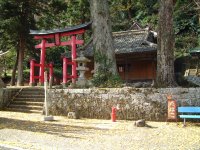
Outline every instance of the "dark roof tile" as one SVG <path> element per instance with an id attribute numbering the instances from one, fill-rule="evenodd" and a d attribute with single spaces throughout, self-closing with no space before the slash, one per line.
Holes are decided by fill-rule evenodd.
<path id="1" fill-rule="evenodd" d="M 156 51 L 157 49 L 157 45 L 146 40 L 148 36 L 149 32 L 146 30 L 131 30 L 131 31 L 113 32 L 114 47 L 115 51 L 116 54 L 131 53 L 143 52 L 150 51 Z M 86 47 L 84 53 L 85 56 L 93 56 L 93 52 L 92 43 L 91 43 L 87 46 Z"/>

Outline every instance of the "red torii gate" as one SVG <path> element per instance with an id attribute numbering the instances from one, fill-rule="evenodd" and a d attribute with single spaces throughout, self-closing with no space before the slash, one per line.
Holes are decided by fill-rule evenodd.
<path id="1" fill-rule="evenodd" d="M 39 48 L 41 49 L 40 56 L 40 63 L 36 64 L 34 60 L 31 60 L 30 65 L 30 85 L 35 85 L 35 79 L 39 79 L 39 82 L 42 86 L 44 83 L 44 74 L 45 68 L 49 68 L 49 77 L 50 79 L 53 75 L 53 64 L 51 63 L 48 65 L 45 64 L 45 60 L 46 48 L 50 47 L 59 46 L 71 46 L 71 56 L 72 60 L 70 62 L 65 56 L 63 59 L 63 82 L 64 86 L 67 82 L 67 79 L 71 78 L 73 83 L 77 82 L 76 81 L 77 75 L 77 71 L 76 69 L 77 65 L 75 60 L 77 56 L 76 51 L 76 49 L 77 45 L 81 45 L 85 42 L 82 40 L 77 40 L 76 35 L 84 33 L 86 29 L 90 26 L 91 22 L 83 24 L 79 25 L 68 28 L 51 30 L 40 31 L 36 30 L 30 30 L 30 35 L 34 35 L 34 39 L 39 40 L 41 40 L 41 43 L 35 46 L 35 48 Z M 72 75 L 70 76 L 68 75 L 67 70 L 67 64 L 72 65 Z M 40 68 L 39 72 L 39 76 L 35 76 L 34 70 L 36 66 Z M 66 37 L 69 36 L 72 38 L 68 41 L 61 41 L 61 37 Z M 54 39 L 54 42 L 49 43 L 48 44 L 47 39 Z"/>

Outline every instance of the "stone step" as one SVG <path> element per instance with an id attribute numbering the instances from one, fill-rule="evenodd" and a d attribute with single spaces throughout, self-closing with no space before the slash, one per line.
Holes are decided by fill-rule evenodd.
<path id="1" fill-rule="evenodd" d="M 44 99 L 45 98 L 44 93 L 44 89 L 43 87 L 37 88 L 39 87 L 26 87 L 28 88 L 23 88 L 19 94 L 15 98 L 8 107 L 7 109 L 10 111 L 24 112 L 37 113 L 42 113 L 43 109 Z"/>
<path id="2" fill-rule="evenodd" d="M 30 105 L 39 106 L 43 106 L 44 104 L 44 102 L 37 102 L 33 101 L 35 102 L 31 101 L 16 101 L 16 100 L 12 102 L 12 104 L 17 105 Z"/>
<path id="3" fill-rule="evenodd" d="M 9 105 L 9 108 L 14 108 L 18 109 L 16 108 L 23 109 L 29 109 L 32 110 L 30 109 L 39 110 L 43 110 L 43 106 L 27 105 L 22 105 L 24 104 L 20 105 L 15 104 L 11 103 L 13 104 Z"/>
<path id="4" fill-rule="evenodd" d="M 22 92 L 37 92 L 35 91 L 40 92 L 44 92 L 44 88 L 24 88 L 23 87 Z"/>
<path id="5" fill-rule="evenodd" d="M 44 94 L 44 89 L 40 90 L 36 89 L 22 89 L 21 93 L 23 94 L 27 93 L 28 94 L 36 94 L 34 93 L 40 94 Z"/>
<path id="6" fill-rule="evenodd" d="M 20 94 L 25 95 L 44 95 L 44 91 L 21 91 Z"/>
<path id="7" fill-rule="evenodd" d="M 23 88 L 23 91 L 44 91 L 44 87 L 43 86 L 41 87 L 29 87 Z"/>
<path id="8" fill-rule="evenodd" d="M 31 113 L 37 113 L 42 114 L 43 110 L 27 109 L 15 108 L 8 108 L 6 109 L 7 111 L 18 112 Z"/>
<path id="9" fill-rule="evenodd" d="M 23 95 L 21 94 L 16 97 L 18 98 L 34 98 L 32 97 L 37 98 L 41 98 L 41 99 L 46 97 L 43 95 L 31 95 L 33 94 L 27 95 Z"/>
<path id="10" fill-rule="evenodd" d="M 36 98 L 32 97 L 28 98 L 22 98 L 18 97 L 13 100 L 15 101 L 29 101 L 40 102 L 44 102 L 44 98 Z"/>

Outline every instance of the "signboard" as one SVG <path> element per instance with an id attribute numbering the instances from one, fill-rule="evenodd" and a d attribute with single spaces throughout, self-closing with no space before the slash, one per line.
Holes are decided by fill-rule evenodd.
<path id="1" fill-rule="evenodd" d="M 176 101 L 174 100 L 168 100 L 168 116 L 167 120 L 176 120 L 177 122 L 177 108 Z"/>

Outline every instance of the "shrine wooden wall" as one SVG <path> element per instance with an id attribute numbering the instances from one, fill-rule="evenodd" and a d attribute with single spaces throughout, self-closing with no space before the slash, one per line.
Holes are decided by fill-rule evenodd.
<path id="1" fill-rule="evenodd" d="M 152 51 L 154 52 L 149 52 L 131 53 L 125 53 L 116 55 L 117 64 L 117 68 L 120 76 L 122 80 L 130 82 L 142 80 L 152 80 L 156 78 L 156 51 Z M 93 74 L 91 72 L 94 68 L 94 62 L 92 57 L 90 58 L 88 58 L 92 61 L 86 65 L 89 69 L 90 70 L 85 73 L 87 79 L 93 78 L 92 77 Z"/>
<path id="2" fill-rule="evenodd" d="M 143 60 L 145 61 L 137 61 L 129 62 L 129 63 L 124 65 L 118 64 L 118 70 L 120 75 L 123 80 L 133 81 L 136 80 L 150 80 L 155 79 L 156 75 L 156 69 L 155 64 L 154 62 L 149 60 L 147 61 Z M 123 69 L 119 68 L 121 67 L 125 69 Z M 122 67 L 123 66 L 125 67 Z"/>

